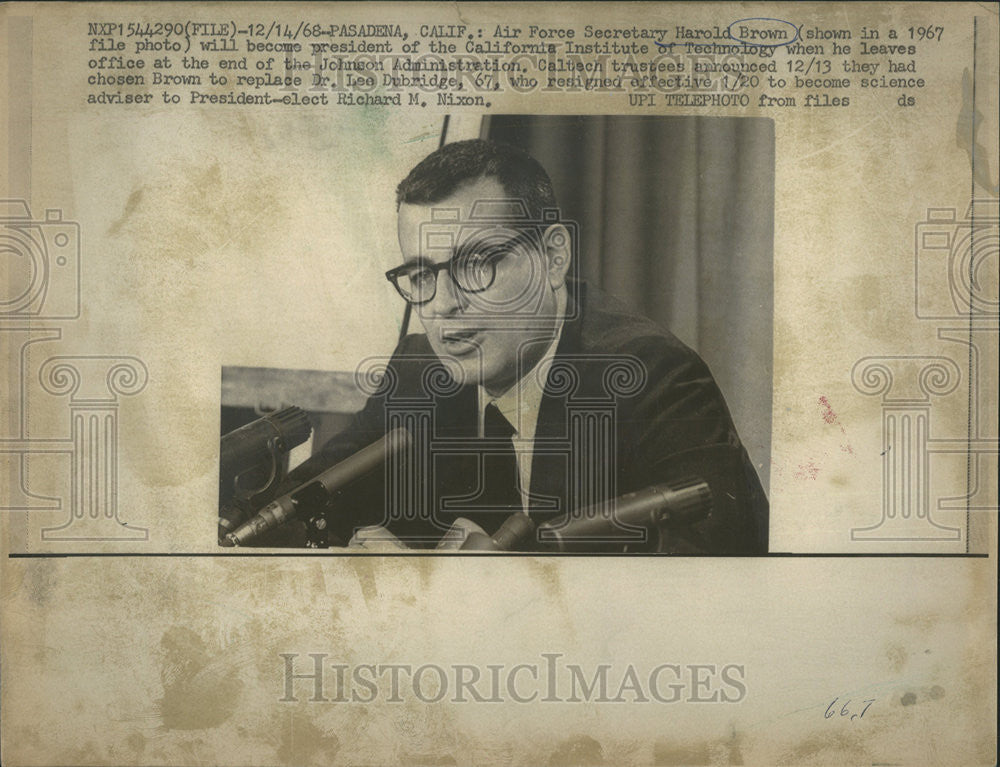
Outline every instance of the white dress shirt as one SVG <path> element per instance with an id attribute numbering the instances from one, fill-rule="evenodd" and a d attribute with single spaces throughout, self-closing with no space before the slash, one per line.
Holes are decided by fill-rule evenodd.
<path id="1" fill-rule="evenodd" d="M 529 494 L 531 478 L 534 439 L 536 431 L 539 411 L 543 398 L 549 371 L 553 362 L 561 335 L 562 327 L 561 321 L 554 337 L 540 361 L 514 385 L 500 396 L 492 399 L 482 386 L 478 386 L 478 433 L 480 438 L 484 437 L 484 415 L 487 405 L 493 403 L 515 431 L 511 438 L 515 452 L 519 475 L 522 509 L 526 511 L 529 505 Z"/>

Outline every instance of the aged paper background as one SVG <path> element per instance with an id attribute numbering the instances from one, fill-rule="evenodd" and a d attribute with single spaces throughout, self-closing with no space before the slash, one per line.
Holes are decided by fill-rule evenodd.
<path id="1" fill-rule="evenodd" d="M 971 3 L 909 5 L 476 5 L 288 6 L 7 5 L 0 18 L 9 55 L 3 57 L 5 197 L 26 201 L 45 238 L 64 231 L 79 248 L 80 310 L 74 313 L 72 274 L 44 298 L 55 315 L 6 313 L 0 326 L 4 370 L 2 744 L 6 764 L 992 764 L 996 757 L 996 222 L 985 233 L 982 279 L 995 287 L 985 315 L 921 318 L 915 310 L 916 248 L 929 209 L 953 209 L 962 221 L 973 196 L 997 207 L 997 6 Z M 772 552 L 947 554 L 955 557 L 782 557 L 739 559 L 372 558 L 220 555 L 215 544 L 221 366 L 347 371 L 364 355 L 391 352 L 400 322 L 392 289 L 380 275 L 397 261 L 392 191 L 401 173 L 434 148 L 446 108 L 269 110 L 85 104 L 88 21 L 212 20 L 234 16 L 296 24 L 301 18 L 382 23 L 708 26 L 751 17 L 793 17 L 795 26 L 899 28 L 941 24 L 947 35 L 919 63 L 926 85 L 913 108 L 895 107 L 896 92 L 850 90 L 851 109 L 705 109 L 698 113 L 766 116 L 775 119 L 774 368 L 770 481 Z M 309 682 L 297 682 L 298 702 L 284 702 L 284 653 L 324 653 L 341 664 L 540 664 L 544 652 L 583 667 L 674 664 L 742 665 L 747 695 L 737 703 L 388 703 L 309 703 Z M 908 406 L 925 415 L 940 449 L 925 489 L 935 525 L 957 533 L 935 538 L 923 517 L 868 540 L 851 532 L 891 523 L 883 473 L 886 414 Z M 620 94 L 519 94 L 508 89 L 493 96 L 490 113 L 641 113 Z M 114 518 L 75 518 L 71 483 L 91 455 L 115 462 Z M 875 699 L 864 719 L 825 715 L 833 699 Z M 97 425 L 79 445 L 69 439 L 74 418 Z M 482 111 L 465 109 L 455 121 L 472 135 Z"/>

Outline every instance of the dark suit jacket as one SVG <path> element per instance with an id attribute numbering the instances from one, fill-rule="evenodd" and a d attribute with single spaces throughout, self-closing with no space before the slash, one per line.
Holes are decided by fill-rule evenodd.
<path id="1" fill-rule="evenodd" d="M 639 490 L 670 478 L 674 465 L 699 466 L 697 449 L 725 445 L 736 460 L 704 462 L 704 472 L 722 473 L 727 504 L 717 505 L 710 518 L 671 533 L 663 550 L 681 553 L 766 553 L 768 505 L 755 471 L 741 445 L 723 397 L 703 361 L 676 338 L 649 321 L 629 314 L 620 303 L 582 283 L 571 284 L 567 316 L 539 413 L 532 463 L 531 517 L 537 524 L 587 504 Z M 346 542 L 357 525 L 384 524 L 402 537 L 418 537 L 417 546 L 431 546 L 458 515 L 472 518 L 491 532 L 503 521 L 445 508 L 446 499 L 470 494 L 478 481 L 476 444 L 477 386 L 449 387 L 425 336 L 411 335 L 404 338 L 388 363 L 387 389 L 372 395 L 347 430 L 330 440 L 318 453 L 291 473 L 287 487 L 301 483 L 383 436 L 392 412 L 413 423 L 428 413 L 433 424 L 428 453 L 421 464 L 428 486 L 416 519 L 405 519 L 406 509 L 385 508 L 399 503 L 399 493 L 387 500 L 385 488 L 390 478 L 379 472 L 345 490 L 329 513 L 333 532 Z M 603 440 L 601 429 L 611 429 Z"/>

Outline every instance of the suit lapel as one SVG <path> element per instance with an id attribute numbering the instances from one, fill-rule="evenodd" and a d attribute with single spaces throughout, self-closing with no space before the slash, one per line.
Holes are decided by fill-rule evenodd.
<path id="1" fill-rule="evenodd" d="M 532 461 L 531 486 L 531 517 L 536 524 L 570 511 L 568 507 L 569 487 L 569 462 L 571 458 L 566 449 L 568 434 L 567 395 L 553 393 L 551 384 L 553 376 L 560 377 L 560 366 L 565 364 L 567 358 L 576 354 L 581 350 L 582 303 L 580 291 L 583 287 L 576 283 L 569 283 L 567 307 L 567 318 L 564 322 L 560 339 L 539 410 Z"/>

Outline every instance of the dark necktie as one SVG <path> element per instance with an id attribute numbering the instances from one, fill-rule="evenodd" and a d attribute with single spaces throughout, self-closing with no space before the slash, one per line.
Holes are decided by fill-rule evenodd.
<path id="1" fill-rule="evenodd" d="M 485 439 L 483 457 L 483 492 L 476 505 L 483 508 L 482 514 L 476 514 L 474 520 L 490 535 L 513 513 L 522 511 L 522 502 L 519 490 L 519 475 L 512 437 L 514 430 L 512 426 L 495 405 L 491 403 L 484 410 L 484 435 Z"/>

